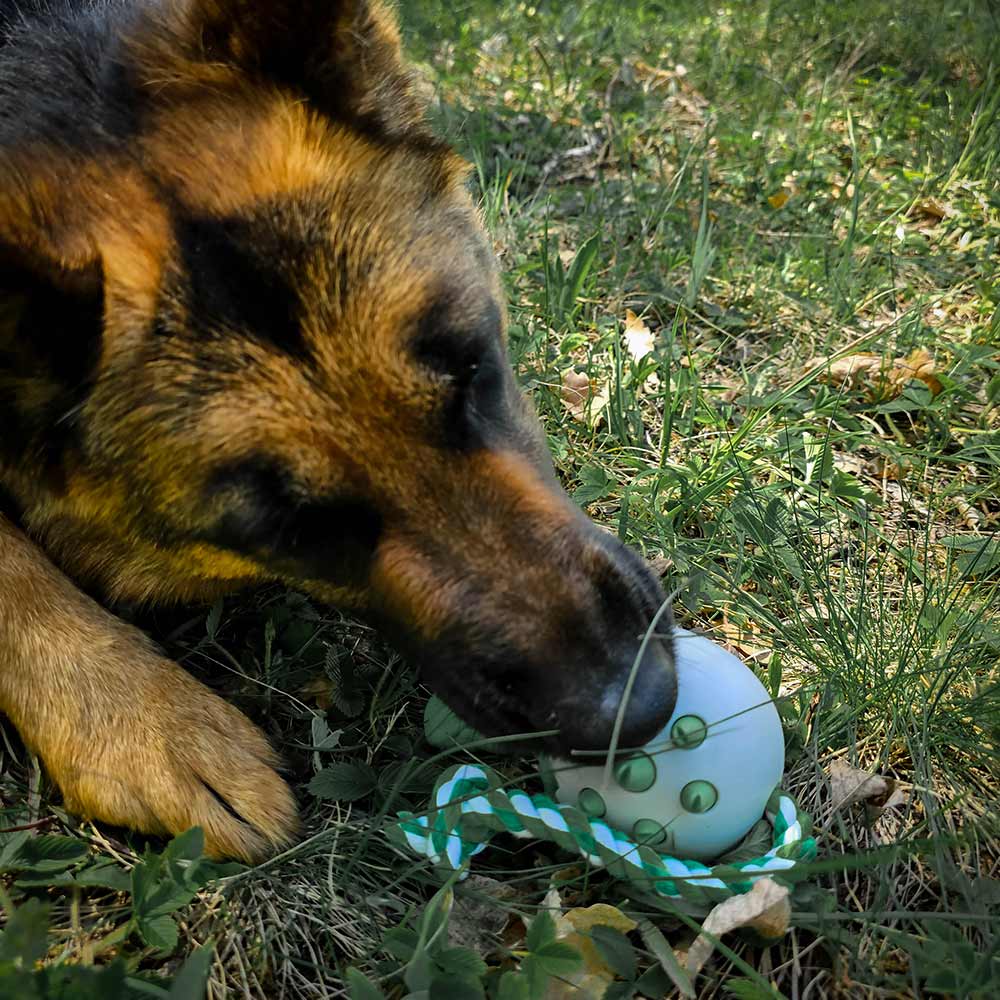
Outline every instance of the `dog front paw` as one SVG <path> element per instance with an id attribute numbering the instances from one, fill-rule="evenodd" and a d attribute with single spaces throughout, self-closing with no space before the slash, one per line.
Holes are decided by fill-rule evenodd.
<path id="1" fill-rule="evenodd" d="M 103 651 L 98 668 L 81 671 L 71 709 L 54 716 L 35 743 L 49 773 L 63 793 L 67 809 L 80 816 L 155 834 L 176 834 L 196 825 L 204 828 L 207 854 L 256 862 L 290 842 L 297 828 L 297 809 L 289 788 L 276 772 L 277 758 L 261 731 L 241 713 L 173 663 L 138 643 Z"/>

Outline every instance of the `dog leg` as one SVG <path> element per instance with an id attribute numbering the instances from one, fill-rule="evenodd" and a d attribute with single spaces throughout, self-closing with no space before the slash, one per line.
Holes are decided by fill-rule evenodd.
<path id="1" fill-rule="evenodd" d="M 27 746 L 37 753 L 64 796 L 66 807 L 76 814 L 149 833 L 177 833 L 196 825 L 204 828 L 208 853 L 254 861 L 288 842 L 296 827 L 296 809 L 290 790 L 274 769 L 277 759 L 262 733 L 242 714 L 155 650 L 144 634 L 118 620 L 77 589 L 30 540 L 0 515 L 0 710 L 12 719 Z"/>

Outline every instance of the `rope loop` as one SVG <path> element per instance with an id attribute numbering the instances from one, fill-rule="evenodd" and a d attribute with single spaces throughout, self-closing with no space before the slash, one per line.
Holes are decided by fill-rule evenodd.
<path id="1" fill-rule="evenodd" d="M 772 848 L 753 860 L 707 866 L 699 861 L 686 861 L 665 855 L 569 805 L 558 803 L 546 795 L 505 788 L 499 775 L 485 766 L 464 764 L 448 768 L 437 781 L 426 814 L 400 813 L 388 832 L 389 839 L 401 850 L 424 857 L 446 872 L 459 872 L 462 879 L 468 874 L 471 858 L 483 850 L 494 834 L 501 833 L 553 842 L 568 852 L 579 855 L 596 867 L 606 868 L 612 876 L 665 896 L 711 906 L 729 897 L 748 892 L 755 881 L 768 875 L 785 882 L 796 881 L 795 867 L 816 857 L 816 841 L 811 835 L 811 820 L 780 787 L 771 794 L 764 813 L 773 830 Z"/>

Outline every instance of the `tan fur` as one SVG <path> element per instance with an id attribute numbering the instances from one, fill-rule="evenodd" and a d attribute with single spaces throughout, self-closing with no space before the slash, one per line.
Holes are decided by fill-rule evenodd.
<path id="1" fill-rule="evenodd" d="M 277 760 L 263 735 L 244 716 L 157 652 L 140 632 L 120 622 L 87 597 L 49 563 L 41 551 L 0 516 L 0 709 L 13 721 L 31 749 L 38 754 L 61 789 L 69 811 L 154 833 L 177 832 L 198 824 L 204 828 L 210 853 L 251 860 L 287 842 L 295 831 L 295 804 L 287 788 L 273 770 Z M 212 793 L 224 796 L 242 816 L 252 817 L 253 827 L 237 819 Z"/>

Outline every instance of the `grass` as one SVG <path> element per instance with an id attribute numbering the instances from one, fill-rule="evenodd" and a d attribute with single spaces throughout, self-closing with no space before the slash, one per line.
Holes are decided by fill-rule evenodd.
<path id="1" fill-rule="evenodd" d="M 788 787 L 813 815 L 821 840 L 820 864 L 794 897 L 790 934 L 769 948 L 731 937 L 696 983 L 699 996 L 995 996 L 1000 990 L 1000 668 L 1000 68 L 993 60 L 1000 14 L 987 0 L 797 4 L 764 0 L 709 9 L 689 2 L 433 3 L 403 10 L 407 37 L 433 88 L 440 127 L 469 158 L 509 290 L 512 357 L 541 414 L 562 480 L 592 516 L 652 560 L 678 594 L 677 617 L 725 642 L 753 663 L 779 700 L 788 737 Z M 178 946 L 145 936 L 127 871 L 138 862 L 142 841 L 66 818 L 32 762 L 9 734 L 0 775 L 5 827 L 41 820 L 84 847 L 60 869 L 6 865 L 6 905 L 46 898 L 49 964 L 105 968 L 115 954 L 126 960 L 131 990 L 177 972 L 182 957 L 208 942 L 216 948 L 209 975 L 212 998 L 343 997 L 345 966 L 352 963 L 397 997 L 446 970 L 438 942 L 445 922 L 432 873 L 390 852 L 379 830 L 395 808 L 420 808 L 438 770 L 457 755 L 439 752 L 423 736 L 424 690 L 374 633 L 296 595 L 272 590 L 144 623 L 180 658 L 262 722 L 287 754 L 304 802 L 308 838 L 282 857 L 233 875 L 205 869 L 177 906 Z M 566 907 L 606 900 L 656 924 L 673 946 L 684 946 L 692 920 L 633 899 L 544 846 L 512 840 L 476 860 L 482 878 L 454 893 L 451 936 L 490 960 L 489 996 L 499 995 L 498 970 L 544 964 L 545 935 L 525 944 L 517 932 L 556 878 Z M 834 808 L 827 773 L 835 760 L 892 778 L 903 795 L 900 806 Z M 633 358 L 621 334 L 630 308 L 653 334 L 653 354 Z M 520 783 L 536 780 L 537 764 L 472 749 Z M 662 954 L 662 937 L 632 934 L 640 972 Z M 564 389 L 568 373 L 590 388 L 571 410 Z M 884 358 L 846 375 L 845 357 Z M 499 947 L 485 945 L 489 926 L 505 930 Z M 892 363 L 909 357 L 920 378 Z"/>

